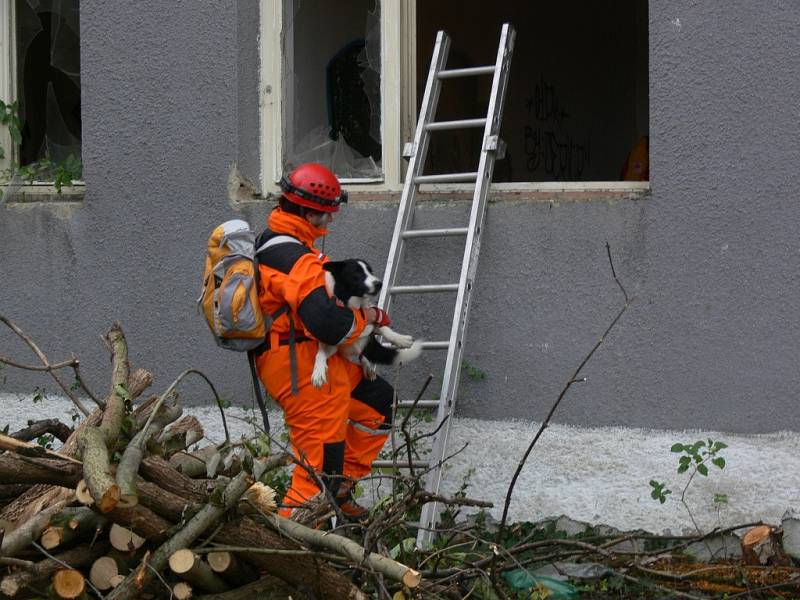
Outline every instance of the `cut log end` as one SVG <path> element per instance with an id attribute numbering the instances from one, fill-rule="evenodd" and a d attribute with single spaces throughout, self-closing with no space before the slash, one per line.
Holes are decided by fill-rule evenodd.
<path id="1" fill-rule="evenodd" d="M 58 597 L 66 600 L 77 599 L 85 592 L 85 579 L 81 572 L 73 569 L 61 569 L 54 574 L 52 581 L 53 590 Z"/>
<path id="2" fill-rule="evenodd" d="M 121 496 L 119 485 L 114 484 L 108 488 L 101 498 L 97 506 L 101 513 L 108 513 L 115 509 L 119 505 Z"/>
<path id="3" fill-rule="evenodd" d="M 218 573 L 224 573 L 232 566 L 233 558 L 230 552 L 225 551 L 223 552 L 212 552 L 207 555 L 207 560 L 212 570 Z"/>
<path id="4" fill-rule="evenodd" d="M 193 589 L 188 583 L 184 582 L 179 582 L 173 586 L 173 595 L 176 600 L 190 600 L 193 596 Z"/>
<path id="5" fill-rule="evenodd" d="M 117 550 L 124 552 L 128 552 L 139 549 L 146 540 L 132 531 L 115 523 L 114 523 L 109 532 L 109 539 L 112 546 Z"/>
<path id="6" fill-rule="evenodd" d="M 81 479 L 78 483 L 75 490 L 75 496 L 78 501 L 83 505 L 90 506 L 94 504 L 94 501 L 89 490 L 85 480 Z"/>
<path id="7" fill-rule="evenodd" d="M 3 580 L 0 584 L 0 593 L 6 596 L 13 597 L 21 590 L 21 586 L 13 579 L 8 578 Z"/>
<path id="8" fill-rule="evenodd" d="M 783 533 L 781 529 L 767 525 L 761 525 L 751 529 L 741 538 L 742 562 L 746 565 L 773 565 L 786 566 L 790 565 L 791 561 L 783 549 L 782 541 Z"/>
<path id="9" fill-rule="evenodd" d="M 117 507 L 125 509 L 126 508 L 131 508 L 137 505 L 139 501 L 137 495 L 133 494 L 124 494 L 126 495 L 121 495 Z"/>
<path id="10" fill-rule="evenodd" d="M 189 572 L 195 564 L 196 556 L 190 549 L 180 549 L 173 553 L 170 557 L 168 562 L 171 570 L 177 574 L 184 574 Z"/>
<path id="11" fill-rule="evenodd" d="M 57 547 L 62 543 L 64 536 L 64 528 L 57 526 L 49 526 L 42 534 L 40 540 L 41 546 L 48 550 L 51 550 Z"/>
<path id="12" fill-rule="evenodd" d="M 109 581 L 110 584 L 112 588 L 116 588 L 119 585 L 125 580 L 125 576 L 121 574 L 117 574 L 117 575 L 112 576 Z"/>
<path id="13" fill-rule="evenodd" d="M 108 556 L 103 556 L 94 561 L 90 570 L 89 577 L 91 583 L 100 590 L 103 591 L 113 588 L 111 581 L 112 578 L 119 575 L 117 562 L 112 557 Z"/>
<path id="14" fill-rule="evenodd" d="M 422 576 L 419 572 L 413 569 L 408 569 L 402 577 L 402 581 L 405 586 L 411 589 L 416 588 L 420 584 Z"/>

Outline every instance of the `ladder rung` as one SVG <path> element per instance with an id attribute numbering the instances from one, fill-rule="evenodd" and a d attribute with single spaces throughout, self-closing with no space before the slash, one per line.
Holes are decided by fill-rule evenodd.
<path id="1" fill-rule="evenodd" d="M 399 459 L 395 462 L 388 460 L 379 460 L 373 461 L 372 466 L 378 468 L 389 468 L 393 467 L 404 468 L 408 468 L 408 460 Z M 431 465 L 429 462 L 420 460 L 413 460 L 412 464 L 414 468 L 427 468 Z"/>
<path id="2" fill-rule="evenodd" d="M 461 182 L 475 182 L 478 176 L 477 172 L 468 172 L 464 173 L 443 174 L 431 175 L 417 176 L 414 181 L 418 184 L 427 183 L 438 183 Z"/>
<path id="3" fill-rule="evenodd" d="M 424 293 L 430 293 L 445 292 L 458 291 L 459 285 L 457 284 L 438 284 L 434 285 L 417 285 L 397 286 L 393 286 L 389 292 L 393 294 Z"/>
<path id="4" fill-rule="evenodd" d="M 476 118 L 474 119 L 470 119 L 449 121 L 445 121 L 428 123 L 425 128 L 429 131 L 461 129 L 466 128 L 475 128 L 484 127 L 486 123 L 486 118 Z"/>
<path id="5" fill-rule="evenodd" d="M 421 400 L 416 402 L 416 404 L 412 401 L 398 401 L 398 408 L 404 409 L 417 408 L 437 408 L 440 404 L 440 400 Z"/>
<path id="6" fill-rule="evenodd" d="M 450 345 L 450 341 L 429 341 L 427 342 L 423 341 L 422 346 L 423 349 L 448 349 Z"/>
<path id="7" fill-rule="evenodd" d="M 467 76 L 480 75 L 493 74 L 495 70 L 495 65 L 489 65 L 489 66 L 455 69 L 441 71 L 437 74 L 439 79 L 444 79 L 462 77 Z"/>
<path id="8" fill-rule="evenodd" d="M 403 239 L 416 238 L 431 237 L 450 236 L 467 235 L 469 228 L 464 227 L 462 228 L 432 229 L 426 230 L 408 230 L 402 233 Z"/>

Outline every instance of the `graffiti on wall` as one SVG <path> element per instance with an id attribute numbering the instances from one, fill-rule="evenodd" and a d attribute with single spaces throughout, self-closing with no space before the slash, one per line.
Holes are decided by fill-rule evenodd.
<path id="1" fill-rule="evenodd" d="M 579 180 L 591 158 L 589 140 L 577 140 L 569 131 L 569 114 L 559 98 L 553 85 L 546 82 L 544 76 L 540 76 L 539 82 L 535 86 L 533 95 L 525 100 L 529 121 L 524 127 L 523 140 L 526 157 L 526 167 L 529 172 L 541 172 L 547 179 L 558 180 Z"/>

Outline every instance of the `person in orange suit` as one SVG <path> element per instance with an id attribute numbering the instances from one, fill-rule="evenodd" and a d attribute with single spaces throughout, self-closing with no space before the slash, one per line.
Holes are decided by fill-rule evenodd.
<path id="1" fill-rule="evenodd" d="M 327 227 L 347 197 L 335 175 L 323 165 L 308 163 L 299 166 L 281 180 L 282 195 L 278 206 L 268 216 L 266 229 L 256 240 L 256 254 L 259 266 L 259 300 L 264 314 L 273 314 L 286 305 L 289 310 L 274 321 L 264 348 L 256 360 L 259 377 L 269 394 L 282 408 L 293 448 L 299 461 L 313 469 L 313 474 L 301 465 L 295 466 L 281 512 L 283 516 L 298 515 L 294 510 L 321 494 L 318 482 L 329 489 L 344 515 L 354 520 L 363 519 L 368 512 L 353 499 L 353 484 L 368 474 L 390 431 L 394 389 L 381 377 L 371 380 L 364 378 L 361 367 L 336 354 L 328 359 L 327 381 L 320 389 L 312 385 L 311 376 L 319 342 L 334 345 L 349 345 L 357 339 L 367 324 L 384 325 L 390 323 L 385 311 L 375 307 L 355 310 L 343 306 L 326 292 L 323 264 L 330 260 L 313 245 L 328 232 Z"/>

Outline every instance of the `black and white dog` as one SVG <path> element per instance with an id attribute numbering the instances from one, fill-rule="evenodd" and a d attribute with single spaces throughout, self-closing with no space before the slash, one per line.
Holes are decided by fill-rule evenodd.
<path id="1" fill-rule="evenodd" d="M 422 350 L 422 342 L 408 335 L 399 334 L 387 326 L 375 328 L 372 323 L 364 328 L 361 337 L 352 344 L 342 348 L 321 343 L 316 356 L 311 380 L 314 387 L 320 387 L 327 382 L 327 359 L 339 350 L 350 360 L 361 364 L 366 376 L 373 380 L 375 376 L 375 364 L 394 365 L 404 364 L 419 357 Z M 375 299 L 382 286 L 381 280 L 375 276 L 369 264 L 365 260 L 350 259 L 341 261 L 332 261 L 324 264 L 327 292 L 349 308 L 367 308 L 374 305 Z M 383 345 L 376 340 L 376 333 L 392 346 Z"/>

